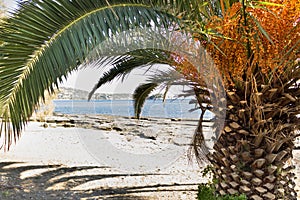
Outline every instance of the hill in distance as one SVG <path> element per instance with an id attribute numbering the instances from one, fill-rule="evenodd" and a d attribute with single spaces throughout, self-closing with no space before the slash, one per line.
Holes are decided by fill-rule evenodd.
<path id="1" fill-rule="evenodd" d="M 58 92 L 56 100 L 57 99 L 62 100 L 60 99 L 73 100 L 87 100 L 88 98 L 89 91 L 85 91 L 85 90 L 71 88 L 61 87 Z M 96 93 L 92 96 L 92 100 L 112 100 L 110 99 L 119 100 L 131 100 L 132 98 L 132 94 L 126 93 L 113 94 L 103 93 Z"/>

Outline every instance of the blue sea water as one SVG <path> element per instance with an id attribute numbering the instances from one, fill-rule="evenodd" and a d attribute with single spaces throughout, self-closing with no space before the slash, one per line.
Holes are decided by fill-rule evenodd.
<path id="1" fill-rule="evenodd" d="M 134 108 L 132 100 L 94 100 L 90 101 L 84 100 L 54 100 L 55 110 L 56 113 L 71 114 L 101 114 L 121 116 L 131 117 L 134 116 Z M 200 111 L 198 110 L 192 112 L 188 111 L 196 107 L 194 104 L 189 104 L 189 99 L 179 100 L 180 99 L 173 100 L 167 99 L 166 102 L 162 102 L 162 100 L 146 100 L 146 101 L 142 110 L 141 116 L 144 117 L 172 118 L 193 119 L 198 119 L 200 115 Z M 209 119 L 213 116 L 208 111 L 205 115 L 205 118 Z"/>

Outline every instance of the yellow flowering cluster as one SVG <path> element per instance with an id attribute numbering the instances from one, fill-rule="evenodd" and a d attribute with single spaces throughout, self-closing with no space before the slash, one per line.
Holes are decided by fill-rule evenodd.
<path id="1" fill-rule="evenodd" d="M 238 81 L 242 81 L 244 76 L 250 74 L 255 67 L 259 67 L 262 73 L 267 74 L 273 71 L 280 73 L 284 71 L 285 67 L 299 57 L 300 37 L 300 0 L 263 0 L 270 3 L 265 5 L 258 3 L 252 6 L 248 5 L 245 11 L 246 15 L 244 15 L 241 3 L 236 3 L 228 10 L 223 18 L 213 18 L 206 28 L 215 30 L 223 36 L 212 37 L 211 42 L 207 46 L 208 51 L 211 53 L 216 65 L 222 74 L 225 84 L 230 85 L 234 85 Z"/>

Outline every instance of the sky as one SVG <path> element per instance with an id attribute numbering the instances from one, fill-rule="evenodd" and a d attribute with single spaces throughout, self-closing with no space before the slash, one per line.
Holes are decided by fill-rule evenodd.
<path id="1" fill-rule="evenodd" d="M 16 1 L 14 0 L 3 0 L 4 3 L 8 9 L 11 9 L 16 8 Z"/>
<path id="2" fill-rule="evenodd" d="M 102 74 L 100 69 L 96 69 L 87 68 L 71 74 L 66 81 L 61 84 L 61 86 L 65 87 L 69 87 L 79 89 L 90 91 L 98 81 Z M 138 83 L 144 82 L 145 78 L 145 76 L 143 76 L 143 72 L 139 70 L 138 70 L 131 72 L 133 73 L 127 77 L 123 82 L 121 80 L 110 83 L 103 86 L 95 92 L 98 93 L 133 93 L 135 88 L 140 84 Z"/>

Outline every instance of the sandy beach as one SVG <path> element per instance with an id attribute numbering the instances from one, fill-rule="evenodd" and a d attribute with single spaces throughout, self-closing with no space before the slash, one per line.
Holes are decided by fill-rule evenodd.
<path id="1" fill-rule="evenodd" d="M 57 116 L 47 118 L 47 122 L 30 122 L 17 144 L 12 146 L 9 152 L 1 152 L 0 156 L 1 160 L 0 175 L 1 199 L 138 199 L 195 199 L 198 184 L 207 180 L 201 176 L 201 170 L 196 163 L 190 163 L 187 157 L 187 152 L 197 120 L 180 121 L 176 119 L 146 119 L 138 120 L 121 117 L 97 116 Z"/>
<path id="2" fill-rule="evenodd" d="M 206 178 L 202 176 L 201 169 L 197 163 L 188 161 L 187 152 L 197 121 L 193 120 L 146 118 L 139 120 L 122 117 L 118 117 L 98 115 L 59 115 L 46 118 L 46 122 L 30 122 L 17 144 L 12 146 L 9 152 L 1 152 L 0 157 L 1 161 L 0 166 L 0 199 L 14 200 L 33 199 L 51 199 L 55 200 L 62 199 L 114 199 L 127 200 L 151 199 L 156 200 L 179 199 L 196 199 L 198 183 L 207 182 Z M 296 176 L 300 177 L 300 171 L 299 167 L 300 157 L 300 150 L 294 150 L 294 161 L 296 165 Z M 210 130 L 210 123 L 206 122 L 204 129 L 207 134 Z M 299 182 L 296 178 L 297 182 L 297 191 L 299 191 Z"/>

